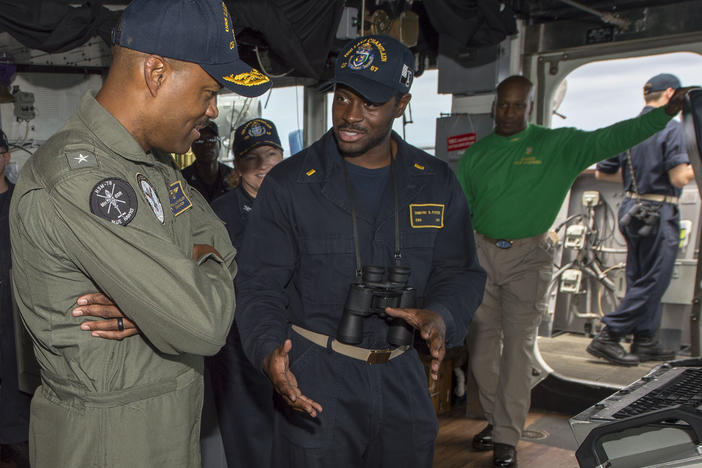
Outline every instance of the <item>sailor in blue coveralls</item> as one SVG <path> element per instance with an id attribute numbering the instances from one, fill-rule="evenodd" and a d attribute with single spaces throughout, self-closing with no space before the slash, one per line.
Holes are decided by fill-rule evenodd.
<path id="1" fill-rule="evenodd" d="M 362 318 L 358 343 L 342 343 L 337 332 L 351 284 L 358 288 L 362 266 L 409 267 L 409 286 L 416 289 L 416 308 L 387 308 L 382 311 L 400 320 L 394 324 L 418 329 L 431 354 L 431 377 L 436 379 L 446 346 L 461 345 L 471 318 L 481 300 L 486 275 L 477 262 L 470 214 L 464 195 L 453 173 L 445 163 L 404 142 L 392 129 L 394 119 L 402 116 L 410 96 L 414 59 L 407 47 L 387 36 L 366 36 L 346 45 L 336 61 L 332 113 L 333 128 L 313 145 L 276 166 L 264 181 L 252 211 L 239 258 L 237 319 L 245 352 L 255 367 L 269 375 L 277 394 L 273 462 L 275 467 L 431 467 L 438 425 L 427 386 L 427 377 L 416 350 L 408 345 L 390 346 L 388 321 L 376 314 Z"/>
<path id="2" fill-rule="evenodd" d="M 238 326 L 234 323 L 227 338 L 227 342 L 220 352 L 208 361 L 218 415 L 219 425 L 227 461 L 228 467 L 258 467 L 263 468 L 271 466 L 271 459 L 273 435 L 273 389 L 268 378 L 251 365 L 243 352 Z M 255 199 L 264 177 L 272 167 L 283 159 L 283 150 L 274 124 L 268 120 L 257 118 L 247 122 L 236 129 L 233 144 L 235 167 L 228 182 L 235 188 L 213 201 L 211 206 L 217 215 L 224 221 L 233 245 L 239 251 L 249 215 L 253 208 Z"/>
<path id="3" fill-rule="evenodd" d="M 19 468 L 29 468 L 28 448 L 29 430 L 29 412 L 31 396 L 20 391 L 18 381 L 17 359 L 15 347 L 14 330 L 15 326 L 13 318 L 10 279 L 11 257 L 10 253 L 9 212 L 10 200 L 15 186 L 5 178 L 5 170 L 10 161 L 9 143 L 4 132 L 0 129 L 0 461 L 14 463 Z"/>
<path id="4" fill-rule="evenodd" d="M 678 199 L 682 188 L 693 179 L 694 175 L 685 150 L 681 126 L 677 120 L 671 120 L 664 129 L 631 149 L 630 154 L 636 187 L 632 178 L 627 152 L 597 164 L 596 177 L 601 180 L 622 181 L 626 194 L 619 210 L 620 229 L 626 240 L 628 249 L 626 265 L 627 290 L 625 296 L 615 311 L 607 314 L 601 321 L 606 325 L 587 348 L 588 352 L 618 365 L 635 365 L 644 361 L 674 359 L 674 351 L 663 348 L 656 336 L 661 318 L 661 299 L 670 282 L 680 240 Z M 642 113 L 667 104 L 675 89 L 681 87 L 678 78 L 670 74 L 659 74 L 650 79 L 644 87 L 645 106 Z M 630 354 L 619 343 L 620 337 L 633 333 L 634 337 Z"/>

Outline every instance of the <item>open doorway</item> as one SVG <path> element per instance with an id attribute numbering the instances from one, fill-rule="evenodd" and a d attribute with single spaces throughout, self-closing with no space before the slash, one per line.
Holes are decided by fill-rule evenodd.
<path id="1" fill-rule="evenodd" d="M 548 314 L 542 326 L 538 347 L 544 362 L 560 376 L 594 383 L 621 386 L 640 378 L 658 363 L 652 362 L 629 368 L 611 366 L 588 355 L 584 349 L 600 326 L 599 317 L 615 308 L 626 290 L 624 271 L 626 256 L 626 243 L 618 230 L 616 213 L 624 196 L 622 185 L 595 180 L 592 168 L 577 178 L 555 225 L 561 239 L 561 252 L 556 258 L 557 273 L 550 287 Z M 686 51 L 641 57 L 589 62 L 571 71 L 563 80 L 567 89 L 550 122 L 553 128 L 566 126 L 592 130 L 638 115 L 644 106 L 642 88 L 649 78 L 660 73 L 673 73 L 679 77 L 684 86 L 702 84 L 702 55 Z M 678 357 L 686 357 L 690 350 L 690 317 L 693 286 L 699 248 L 697 244 L 700 215 L 700 197 L 695 181 L 685 187 L 679 203 L 682 233 L 673 279 L 662 301 L 663 313 L 660 329 L 662 341 L 678 351 Z M 582 239 L 590 253 L 583 259 L 584 248 L 576 243 L 579 231 L 586 232 Z"/>

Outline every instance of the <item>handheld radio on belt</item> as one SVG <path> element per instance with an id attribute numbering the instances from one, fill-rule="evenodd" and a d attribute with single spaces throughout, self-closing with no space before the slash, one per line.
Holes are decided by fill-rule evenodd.
<path id="1" fill-rule="evenodd" d="M 637 181 L 635 175 L 631 155 L 631 151 L 627 149 L 627 160 L 634 190 L 634 194 L 629 197 L 635 199 L 636 203 L 628 212 L 624 214 L 619 222 L 620 226 L 627 227 L 634 218 L 643 224 L 637 231 L 637 235 L 645 237 L 650 235 L 654 226 L 659 225 L 661 204 L 642 203 L 642 195 L 639 194 Z"/>

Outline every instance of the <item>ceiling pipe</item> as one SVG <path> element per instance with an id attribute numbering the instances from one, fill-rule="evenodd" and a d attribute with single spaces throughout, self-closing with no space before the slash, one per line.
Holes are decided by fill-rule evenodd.
<path id="1" fill-rule="evenodd" d="M 589 7 L 578 2 L 574 0 L 559 0 L 559 1 L 591 14 L 600 18 L 603 22 L 617 26 L 623 30 L 627 30 L 629 27 L 629 21 L 619 18 L 608 12 L 601 12 L 595 9 Z"/>

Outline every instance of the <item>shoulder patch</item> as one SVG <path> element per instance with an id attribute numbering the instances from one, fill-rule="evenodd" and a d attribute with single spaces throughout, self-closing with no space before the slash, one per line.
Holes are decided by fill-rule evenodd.
<path id="1" fill-rule="evenodd" d="M 136 177 L 137 183 L 157 219 L 163 224 L 165 218 L 162 204 L 155 190 L 149 181 L 143 174 L 137 173 Z"/>
<path id="2" fill-rule="evenodd" d="M 108 178 L 102 180 L 95 185 L 90 194 L 90 205 L 92 213 L 117 225 L 126 225 L 130 223 L 136 214 L 138 205 L 136 193 L 130 184 L 125 180 L 118 178 Z"/>
<path id="3" fill-rule="evenodd" d="M 77 169 L 97 166 L 97 159 L 94 153 L 84 150 L 82 151 L 66 151 L 65 154 L 68 164 L 71 169 Z"/>
<path id="4" fill-rule="evenodd" d="M 178 216 L 192 207 L 192 202 L 187 196 L 183 187 L 182 183 L 179 179 L 178 181 L 171 183 L 169 187 L 169 198 L 171 210 L 174 216 Z"/>

